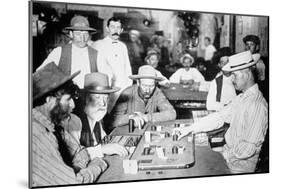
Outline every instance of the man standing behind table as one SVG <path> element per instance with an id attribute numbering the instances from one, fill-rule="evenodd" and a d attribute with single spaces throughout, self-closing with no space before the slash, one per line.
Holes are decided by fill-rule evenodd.
<path id="1" fill-rule="evenodd" d="M 104 125 L 102 120 L 107 112 L 108 100 L 109 94 L 120 90 L 120 88 L 114 87 L 110 87 L 107 75 L 98 72 L 85 75 L 85 82 L 83 91 L 84 101 L 84 111 L 79 113 L 78 115 L 81 120 L 73 121 L 74 124 L 70 124 L 66 125 L 65 129 L 82 145 L 86 147 L 91 157 L 103 157 L 104 154 L 108 155 L 117 154 L 123 157 L 127 155 L 128 153 L 126 149 L 123 146 L 116 143 L 108 144 L 101 144 L 102 140 L 106 135 Z"/>
<path id="2" fill-rule="evenodd" d="M 43 63 L 37 70 L 41 69 L 43 67 L 47 64 L 53 61 L 63 71 L 67 74 L 72 74 L 79 70 L 82 71 L 80 75 L 74 78 L 74 83 L 78 85 L 82 89 L 84 82 L 84 75 L 93 72 L 97 72 L 97 51 L 91 47 L 90 48 L 87 44 L 90 38 L 90 32 L 97 32 L 94 28 L 89 27 L 89 23 L 86 17 L 82 16 L 74 16 L 71 20 L 71 26 L 64 29 L 69 30 L 69 34 L 72 40 L 71 43 L 67 44 L 64 46 L 55 48 L 48 56 Z"/>
<path id="3" fill-rule="evenodd" d="M 129 120 L 130 119 L 134 120 L 135 126 L 141 128 L 144 124 L 148 122 L 152 122 L 174 120 L 176 117 L 176 112 L 173 107 L 166 98 L 160 89 L 156 86 L 158 82 L 163 80 L 163 78 L 157 77 L 157 73 L 153 67 L 149 65 L 144 65 L 139 68 L 138 75 L 134 75 L 130 76 L 130 78 L 137 81 L 137 83 L 129 87 L 123 91 L 118 100 L 115 107 L 110 115 L 113 127 L 116 127 L 128 124 Z"/>
<path id="4" fill-rule="evenodd" d="M 211 44 L 211 40 L 210 37 L 205 37 L 204 40 L 205 49 L 205 53 L 204 57 L 205 61 L 211 61 L 213 56 L 216 51 L 216 48 Z"/>
<path id="5" fill-rule="evenodd" d="M 84 183 L 93 183 L 98 177 L 107 167 L 106 162 L 99 158 L 90 158 L 90 156 L 86 149 L 81 147 L 77 142 L 68 132 L 64 130 L 62 125 L 69 121 L 72 115 L 70 113 L 75 106 L 73 100 L 73 98 L 76 93 L 75 88 L 71 80 L 78 75 L 79 71 L 71 75 L 67 75 L 58 68 L 54 63 L 50 63 L 38 71 L 33 74 L 33 103 L 34 107 L 32 110 L 31 141 L 32 140 L 31 153 L 31 186 L 33 187 L 57 185 L 64 185 Z"/>
<path id="6" fill-rule="evenodd" d="M 129 59 L 127 47 L 123 42 L 119 41 L 119 37 L 123 30 L 122 23 L 120 18 L 113 17 L 108 20 L 106 30 L 108 34 L 105 38 L 95 43 L 94 46 L 98 51 L 98 62 L 97 66 L 98 68 L 98 72 L 104 73 L 104 74 L 108 75 L 111 87 L 117 87 L 121 88 L 121 90 L 110 95 L 108 106 L 108 112 L 110 112 L 114 106 L 121 92 L 128 86 L 132 85 L 132 81 L 128 78 L 132 73 L 131 67 Z"/>
<path id="7" fill-rule="evenodd" d="M 192 132 L 200 132 L 209 131 L 221 127 L 225 123 L 229 123 L 230 126 L 225 135 L 225 139 L 226 143 L 223 148 L 222 154 L 227 162 L 228 166 L 233 173 L 245 173 L 254 172 L 255 170 L 259 155 L 268 127 L 268 105 L 256 83 L 254 75 L 256 71 L 255 65 L 257 62 L 253 60 L 252 55 L 249 50 L 229 57 L 229 63 L 224 66 L 222 70 L 231 73 L 232 81 L 236 90 L 242 91 L 232 102 L 232 103 L 226 106 L 220 111 L 209 115 L 203 118 L 198 122 L 188 127 L 175 129 L 175 132 L 180 132 L 180 138 Z"/>

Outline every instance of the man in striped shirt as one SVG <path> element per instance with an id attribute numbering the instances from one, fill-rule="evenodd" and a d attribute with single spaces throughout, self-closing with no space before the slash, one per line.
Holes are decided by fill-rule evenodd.
<path id="1" fill-rule="evenodd" d="M 77 142 L 67 131 L 63 129 L 62 124 L 71 117 L 71 112 L 75 106 L 73 100 L 73 95 L 75 91 L 75 88 L 71 80 L 81 72 L 79 71 L 71 75 L 67 75 L 52 62 L 47 65 L 33 74 L 33 100 L 34 108 L 32 109 L 31 142 L 32 143 L 31 150 L 31 187 L 38 187 L 56 185 L 64 185 L 84 183 L 93 183 L 98 177 L 107 167 L 107 165 L 105 161 L 99 158 L 91 158 L 87 150 L 87 149 L 81 147 Z"/>
<path id="2" fill-rule="evenodd" d="M 230 104 L 226 106 L 220 111 L 203 118 L 189 127 L 181 128 L 176 128 L 174 132 L 179 132 L 181 138 L 191 132 L 197 133 L 200 132 L 204 132 L 219 128 L 225 124 L 223 123 L 229 123 L 230 127 L 225 134 L 225 139 L 226 143 L 223 148 L 222 153 L 232 173 L 245 173 L 254 172 L 262 145 L 268 128 L 268 105 L 257 86 L 254 77 L 256 71 L 255 62 L 249 50 L 229 57 L 229 63 L 223 67 L 223 71 L 231 72 L 231 78 L 234 85 L 235 89 L 241 91 L 241 92 Z"/>

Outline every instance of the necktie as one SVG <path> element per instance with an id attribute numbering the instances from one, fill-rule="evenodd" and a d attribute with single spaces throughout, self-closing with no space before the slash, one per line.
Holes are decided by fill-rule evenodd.
<path id="1" fill-rule="evenodd" d="M 99 122 L 96 122 L 94 129 L 94 132 L 93 130 L 96 140 L 96 141 L 98 145 L 101 141 L 101 131 Z"/>

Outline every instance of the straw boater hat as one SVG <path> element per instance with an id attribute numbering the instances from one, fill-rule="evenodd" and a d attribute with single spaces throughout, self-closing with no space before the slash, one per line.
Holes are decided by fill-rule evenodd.
<path id="1" fill-rule="evenodd" d="M 37 99 L 54 90 L 71 80 L 75 77 L 81 72 L 79 71 L 75 72 L 74 74 L 70 75 L 65 74 L 54 62 L 51 62 L 36 72 L 32 75 L 33 85 L 33 100 L 37 100 Z"/>
<path id="2" fill-rule="evenodd" d="M 71 26 L 65 28 L 65 30 L 74 30 L 85 31 L 96 32 L 96 29 L 92 28 L 89 26 L 89 22 L 87 18 L 83 16 L 77 15 L 79 16 L 74 16 L 71 20 L 71 24 L 70 24 Z"/>
<path id="3" fill-rule="evenodd" d="M 133 75 L 129 76 L 129 78 L 134 80 L 141 79 L 153 79 L 157 81 L 160 81 L 165 80 L 161 77 L 157 77 L 157 75 L 156 71 L 152 66 L 148 65 L 144 65 L 139 68 L 138 73 L 137 75 Z"/>
<path id="4" fill-rule="evenodd" d="M 118 87 L 110 87 L 109 85 L 109 81 L 108 76 L 102 73 L 97 72 L 93 72 L 85 75 L 84 84 L 84 92 L 89 93 L 105 94 L 110 93 L 116 92 L 120 90 L 120 88 Z"/>
<path id="5" fill-rule="evenodd" d="M 247 68 L 252 66 L 256 64 L 258 62 L 254 60 L 252 55 L 250 51 L 244 51 L 246 52 L 239 53 L 229 57 L 229 62 L 221 69 L 226 72 L 231 72 Z"/>
<path id="6" fill-rule="evenodd" d="M 147 62 L 149 58 L 153 55 L 156 55 L 159 61 L 160 57 L 160 53 L 155 50 L 156 49 L 152 49 L 147 52 L 147 56 L 145 58 L 145 62 Z"/>
<path id="7" fill-rule="evenodd" d="M 194 62 L 194 58 L 189 54 L 188 53 L 184 54 L 180 59 L 180 62 L 182 65 L 185 58 L 189 58 L 191 61 L 191 66 Z"/>

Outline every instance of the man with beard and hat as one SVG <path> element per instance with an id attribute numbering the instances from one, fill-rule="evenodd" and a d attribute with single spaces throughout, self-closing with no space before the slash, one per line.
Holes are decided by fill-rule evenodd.
<path id="1" fill-rule="evenodd" d="M 208 115 L 192 125 L 187 127 L 179 128 L 174 129 L 174 132 L 180 134 L 179 139 L 187 135 L 192 132 L 197 133 L 210 131 L 221 127 L 226 123 L 231 125 L 225 134 L 225 144 L 221 152 L 226 161 L 228 166 L 233 173 L 247 173 L 254 172 L 257 164 L 259 155 L 268 127 L 268 105 L 257 85 L 255 80 L 256 68 L 256 64 L 250 51 L 246 51 L 229 57 L 229 62 L 222 69 L 222 70 L 231 74 L 231 78 L 234 85 L 235 89 L 242 92 L 228 105 L 218 112 Z"/>
<path id="2" fill-rule="evenodd" d="M 94 44 L 94 48 L 98 49 L 98 63 L 97 61 L 98 72 L 104 73 L 104 74 L 108 75 L 110 84 L 113 87 L 118 87 L 122 89 L 117 92 L 111 94 L 109 98 L 108 108 L 108 112 L 110 112 L 114 106 L 121 92 L 128 86 L 132 85 L 132 81 L 128 78 L 132 73 L 131 65 L 129 59 L 128 50 L 125 44 L 119 40 L 120 35 L 123 31 L 121 19 L 116 17 L 112 17 L 107 21 L 107 25 L 106 30 L 108 34 L 104 39 L 98 41 Z"/>
<path id="3" fill-rule="evenodd" d="M 117 102 L 115 107 L 112 111 L 109 120 L 112 121 L 112 126 L 116 127 L 128 124 L 130 119 L 134 120 L 135 126 L 141 128 L 144 124 L 148 122 L 152 122 L 174 120 L 176 117 L 176 112 L 173 107 L 169 102 L 160 89 L 156 86 L 158 82 L 163 80 L 163 78 L 157 77 L 157 73 L 153 67 L 149 65 L 144 65 L 139 68 L 138 75 L 134 75 L 130 76 L 130 78 L 137 81 L 137 83 L 125 89 L 120 96 Z"/>
<path id="4" fill-rule="evenodd" d="M 33 105 L 32 114 L 31 137 L 31 175 L 31 183 L 32 187 L 40 187 L 54 185 L 64 185 L 84 183 L 93 183 L 98 177 L 107 167 L 107 165 L 105 161 L 97 157 L 91 158 L 87 150 L 80 145 L 68 132 L 63 129 L 64 125 L 68 123 L 74 115 L 70 113 L 75 106 L 73 100 L 74 97 L 77 93 L 76 89 L 79 87 L 75 87 L 71 80 L 81 72 L 79 71 L 71 75 L 67 75 L 54 64 L 56 63 L 50 63 L 32 75 L 33 85 Z"/>
<path id="5" fill-rule="evenodd" d="M 63 46 L 59 46 L 52 51 L 44 61 L 43 64 L 36 70 L 40 69 L 50 62 L 54 62 L 63 71 L 67 74 L 72 74 L 79 70 L 82 72 L 79 75 L 73 79 L 74 83 L 78 85 L 81 89 L 84 83 L 84 76 L 89 73 L 97 72 L 97 51 L 91 47 L 87 45 L 87 44 L 90 39 L 90 33 L 96 32 L 96 29 L 90 27 L 89 22 L 87 18 L 83 16 L 78 15 L 71 18 L 71 26 L 64 29 L 68 31 L 71 39 L 72 39 L 70 43 Z"/>
<path id="6" fill-rule="evenodd" d="M 103 157 L 103 155 L 109 155 L 116 154 L 124 158 L 128 153 L 126 149 L 121 145 L 117 143 L 101 144 L 101 140 L 102 141 L 106 135 L 102 119 L 103 119 L 107 111 L 108 101 L 109 94 L 116 92 L 121 89 L 117 87 L 109 87 L 108 76 L 98 72 L 85 75 L 85 82 L 83 92 L 85 102 L 84 103 L 84 111 L 79 113 L 78 115 L 81 120 L 80 122 L 75 122 L 78 124 L 69 124 L 65 129 L 69 131 L 76 140 L 82 145 L 86 147 L 91 157 Z M 71 122 L 74 123 L 75 121 Z"/>

